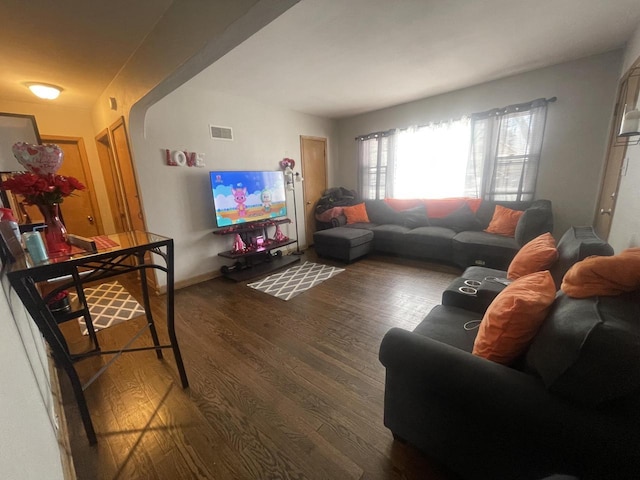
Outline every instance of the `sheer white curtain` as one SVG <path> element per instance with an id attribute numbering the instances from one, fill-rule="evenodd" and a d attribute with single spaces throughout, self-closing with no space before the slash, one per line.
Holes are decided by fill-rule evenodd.
<path id="1" fill-rule="evenodd" d="M 535 194 L 538 170 L 546 120 L 547 102 L 555 101 L 555 97 L 548 100 L 542 98 L 529 102 L 473 114 L 471 125 L 472 148 L 466 178 L 466 195 L 480 197 L 486 200 L 533 200 Z"/>
<path id="2" fill-rule="evenodd" d="M 377 199 L 392 198 L 394 194 L 394 184 L 393 179 L 396 154 L 396 144 L 397 130 L 391 130 L 384 132 L 379 132 L 356 138 L 358 142 L 358 168 L 359 172 L 358 187 L 358 193 L 362 199 Z"/>
<path id="3" fill-rule="evenodd" d="M 555 97 L 548 100 L 542 99 L 474 114 L 469 117 L 400 130 L 378 132 L 356 138 L 358 145 L 359 193 L 363 199 L 472 197 L 490 200 L 530 200 L 534 198 L 548 102 L 555 101 Z"/>
<path id="4" fill-rule="evenodd" d="M 396 164 L 393 189 L 395 198 L 435 198 L 458 197 L 465 195 L 465 177 L 469 157 L 470 139 L 470 119 L 465 117 L 461 119 L 430 124 L 401 131 L 398 135 L 397 142 Z"/>

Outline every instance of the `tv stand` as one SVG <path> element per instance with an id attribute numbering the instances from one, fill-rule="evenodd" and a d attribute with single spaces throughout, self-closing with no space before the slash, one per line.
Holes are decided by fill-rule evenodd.
<path id="1" fill-rule="evenodd" d="M 297 240 L 286 237 L 277 240 L 268 236 L 268 228 L 292 222 L 287 218 L 283 218 L 227 227 L 214 231 L 215 235 L 239 235 L 246 248 L 240 250 L 229 250 L 218 253 L 218 255 L 236 261 L 232 266 L 223 265 L 219 271 L 224 276 L 238 282 L 247 280 L 279 269 L 299 261 L 300 257 L 290 256 L 283 256 L 281 251 L 271 252 L 274 250 L 295 243 Z"/>

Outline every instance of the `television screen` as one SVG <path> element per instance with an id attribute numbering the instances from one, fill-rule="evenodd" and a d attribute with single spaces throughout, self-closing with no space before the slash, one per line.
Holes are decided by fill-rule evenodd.
<path id="1" fill-rule="evenodd" d="M 286 216 L 286 196 L 284 176 L 281 171 L 211 171 L 210 176 L 217 226 L 222 227 Z"/>

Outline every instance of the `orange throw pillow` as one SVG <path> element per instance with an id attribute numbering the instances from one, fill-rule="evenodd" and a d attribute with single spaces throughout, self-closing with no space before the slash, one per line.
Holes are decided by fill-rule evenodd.
<path id="1" fill-rule="evenodd" d="M 610 256 L 591 256 L 575 264 L 568 270 L 563 279 L 561 289 L 569 296 L 575 298 L 584 298 L 594 296 L 613 296 L 640 289 L 640 248 L 629 248 L 618 255 Z"/>
<path id="2" fill-rule="evenodd" d="M 497 234 L 510 237 L 514 237 L 517 224 L 524 211 L 514 210 L 504 207 L 500 205 L 496 205 L 492 219 L 485 232 Z"/>
<path id="3" fill-rule="evenodd" d="M 545 270 L 522 277 L 507 286 L 493 301 L 486 312 L 479 326 L 479 331 L 474 343 L 473 354 L 503 364 L 509 364 L 524 352 L 542 324 L 555 298 L 556 288 L 554 281 L 549 271 Z"/>
<path id="4" fill-rule="evenodd" d="M 367 213 L 366 208 L 364 203 L 363 203 L 352 206 L 343 207 L 343 212 L 347 219 L 347 224 L 362 223 L 369 223 L 369 219 Z"/>
<path id="5" fill-rule="evenodd" d="M 555 262 L 558 258 L 558 253 L 555 240 L 550 233 L 546 233 L 537 237 L 530 241 L 521 248 L 515 256 L 508 267 L 507 278 L 513 280 L 532 273 L 549 269 Z"/>

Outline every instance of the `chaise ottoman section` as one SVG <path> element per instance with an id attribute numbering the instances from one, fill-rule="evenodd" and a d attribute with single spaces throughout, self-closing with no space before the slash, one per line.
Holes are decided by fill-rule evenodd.
<path id="1" fill-rule="evenodd" d="M 341 260 L 346 262 L 350 262 L 367 254 L 372 251 L 374 234 L 369 230 L 358 228 L 339 227 L 330 229 L 318 231 L 314 233 L 314 244 L 316 253 L 320 256 Z"/>

